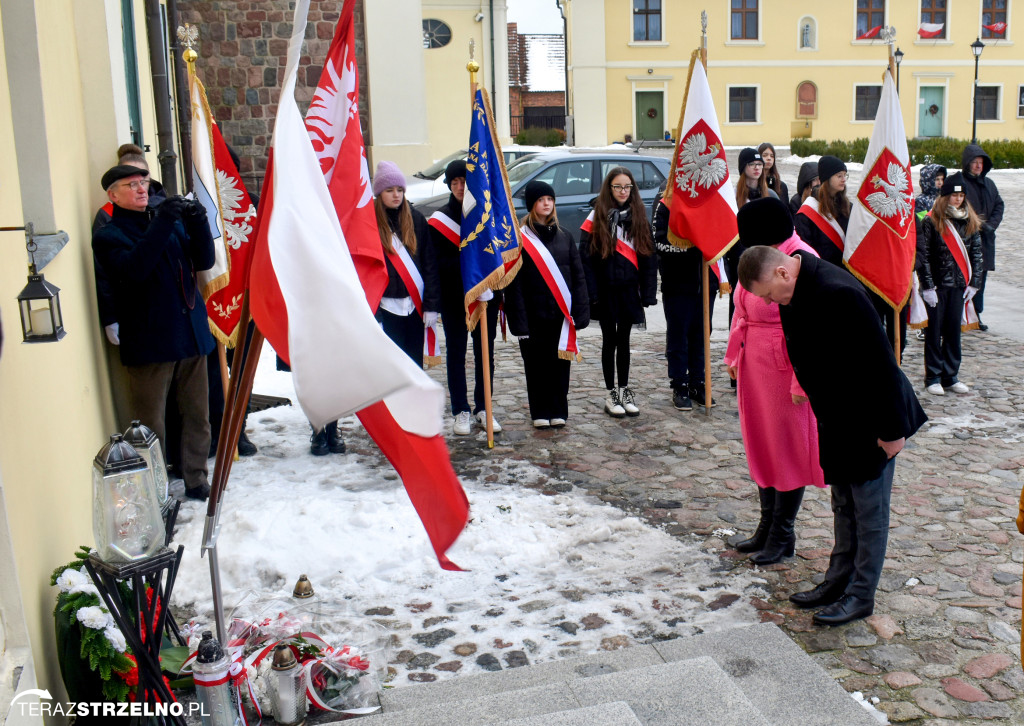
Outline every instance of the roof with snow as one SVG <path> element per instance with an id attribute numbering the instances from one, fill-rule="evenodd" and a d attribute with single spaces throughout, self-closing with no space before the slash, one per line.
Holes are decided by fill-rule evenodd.
<path id="1" fill-rule="evenodd" d="M 564 39 L 562 35 L 540 34 L 522 34 L 525 44 L 525 88 L 531 92 L 542 91 L 565 91 L 565 56 Z"/>

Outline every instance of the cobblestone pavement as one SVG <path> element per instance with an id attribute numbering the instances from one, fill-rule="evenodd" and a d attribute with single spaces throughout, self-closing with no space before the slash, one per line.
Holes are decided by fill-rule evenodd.
<path id="1" fill-rule="evenodd" d="M 986 319 L 992 330 L 965 335 L 961 378 L 972 387 L 968 396 L 931 397 L 923 391 L 923 343 L 912 334 L 902 362 L 931 420 L 899 456 L 893 494 L 889 548 L 873 617 L 834 629 L 812 626 L 811 613 L 790 606 L 787 595 L 821 580 L 833 542 L 828 490 L 809 489 L 799 518 L 797 556 L 764 570 L 770 596 L 753 602 L 763 620 L 778 624 L 845 688 L 875 698 L 894 724 L 979 724 L 990 720 L 1024 723 L 1024 678 L 1019 657 L 1023 540 L 1014 524 L 1024 468 L 1024 401 L 1020 394 L 1024 331 L 1004 326 L 999 311 L 1012 309 L 1024 269 L 1024 256 L 1015 253 L 1023 238 L 1019 212 L 1024 173 L 997 179 L 1009 211 L 999 235 L 1000 259 L 1000 295 L 994 295 Z M 565 430 L 534 431 L 530 426 L 521 361 L 515 342 L 498 343 L 494 409 L 505 430 L 490 451 L 481 436 L 449 439 L 453 462 L 460 476 L 487 477 L 497 460 L 516 459 L 550 470 L 552 481 L 566 482 L 718 555 L 726 569 L 753 567 L 744 557 L 728 547 L 722 529 L 751 532 L 757 520 L 757 495 L 748 474 L 733 391 L 721 366 L 725 337 L 724 305 L 718 305 L 712 355 L 716 409 L 681 412 L 672 408 L 665 367 L 663 322 L 653 312 L 649 331 L 634 333 L 631 378 L 642 412 L 640 418 L 615 420 L 603 413 L 598 331 L 583 331 L 584 361 L 573 366 L 569 424 Z M 858 385 L 855 370 L 836 385 Z M 784 168 L 786 179 L 795 179 L 797 164 Z M 430 374 L 443 384 L 443 366 Z"/>

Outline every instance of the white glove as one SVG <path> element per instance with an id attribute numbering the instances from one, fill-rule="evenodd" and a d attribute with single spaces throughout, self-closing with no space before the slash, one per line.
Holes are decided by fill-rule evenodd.
<path id="1" fill-rule="evenodd" d="M 975 295 L 979 292 L 979 289 L 972 286 L 968 286 L 965 290 L 963 296 L 964 302 L 971 301 Z"/>
<path id="2" fill-rule="evenodd" d="M 424 314 L 424 322 L 425 326 L 429 327 L 433 327 L 437 323 L 439 315 L 436 311 L 426 311 Z"/>
<path id="3" fill-rule="evenodd" d="M 526 335 L 522 336 L 518 336 L 517 339 L 519 341 L 529 340 L 529 335 Z"/>
<path id="4" fill-rule="evenodd" d="M 119 346 L 119 324 L 115 322 L 115 323 L 105 326 L 104 330 L 107 338 L 112 345 Z"/>
<path id="5" fill-rule="evenodd" d="M 492 290 L 488 288 L 477 298 L 477 302 L 486 302 L 491 300 L 494 298 L 494 294 Z"/>
<path id="6" fill-rule="evenodd" d="M 921 291 L 921 296 L 928 307 L 936 307 L 938 303 L 938 298 L 936 288 Z"/>

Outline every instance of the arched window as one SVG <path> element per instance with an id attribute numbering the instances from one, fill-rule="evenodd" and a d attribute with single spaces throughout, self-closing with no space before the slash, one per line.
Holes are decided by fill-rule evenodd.
<path id="1" fill-rule="evenodd" d="M 423 33 L 423 46 L 426 49 L 439 48 L 446 46 L 450 41 L 452 36 L 451 28 L 443 21 L 436 19 L 425 19 L 422 21 Z"/>
<path id="2" fill-rule="evenodd" d="M 798 26 L 799 32 L 799 39 L 798 48 L 804 50 L 817 50 L 817 24 L 815 19 L 810 16 L 805 16 L 800 19 Z"/>
<path id="3" fill-rule="evenodd" d="M 798 85 L 797 92 L 797 111 L 796 116 L 799 118 L 816 118 L 817 112 L 817 87 L 813 82 L 805 81 Z"/>

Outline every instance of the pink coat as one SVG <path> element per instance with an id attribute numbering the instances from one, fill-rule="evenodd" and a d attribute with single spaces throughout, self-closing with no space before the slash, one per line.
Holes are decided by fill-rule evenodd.
<path id="1" fill-rule="evenodd" d="M 817 423 L 809 403 L 793 404 L 792 395 L 805 395 L 796 378 L 786 347 L 778 306 L 769 304 L 737 284 L 734 294 L 735 311 L 730 332 L 725 360 L 726 364 L 737 368 L 737 392 L 741 429 L 751 477 L 760 487 L 772 487 L 780 491 L 790 491 L 806 485 L 826 486 L 819 462 Z M 816 253 L 795 234 L 777 248 L 788 255 L 800 250 Z"/>

